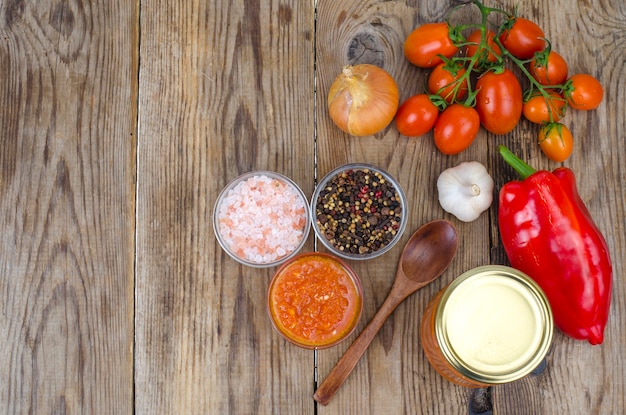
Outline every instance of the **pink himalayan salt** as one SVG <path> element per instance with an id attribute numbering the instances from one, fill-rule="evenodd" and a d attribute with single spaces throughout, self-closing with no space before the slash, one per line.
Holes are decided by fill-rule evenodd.
<path id="1" fill-rule="evenodd" d="M 306 216 L 305 202 L 298 191 L 291 185 L 278 179 L 269 177 L 265 175 L 256 175 L 239 183 L 227 193 L 220 206 L 218 217 L 220 234 L 224 242 L 235 255 L 250 262 L 264 264 L 276 261 L 294 251 L 300 243 L 305 234 Z"/>

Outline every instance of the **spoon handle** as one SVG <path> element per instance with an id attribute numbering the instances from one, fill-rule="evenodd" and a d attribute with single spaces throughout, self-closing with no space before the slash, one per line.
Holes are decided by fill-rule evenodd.
<path id="1" fill-rule="evenodd" d="M 398 305 L 406 296 L 400 298 L 392 292 L 388 297 L 372 319 L 347 350 L 315 392 L 313 398 L 322 405 L 327 405 L 331 399 L 343 384 L 358 362 L 367 349 L 387 318 L 395 309 Z"/>

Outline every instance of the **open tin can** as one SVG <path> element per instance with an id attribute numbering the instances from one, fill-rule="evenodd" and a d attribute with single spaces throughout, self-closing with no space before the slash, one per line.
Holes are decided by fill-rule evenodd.
<path id="1" fill-rule="evenodd" d="M 424 313 L 421 329 L 422 347 L 432 366 L 446 379 L 461 386 L 475 388 L 511 382 L 520 379 L 531 372 L 542 362 L 550 347 L 553 334 L 553 321 L 551 309 L 547 299 L 540 287 L 528 276 L 510 267 L 491 265 L 476 268 L 465 272 L 445 287 L 431 300 Z"/>

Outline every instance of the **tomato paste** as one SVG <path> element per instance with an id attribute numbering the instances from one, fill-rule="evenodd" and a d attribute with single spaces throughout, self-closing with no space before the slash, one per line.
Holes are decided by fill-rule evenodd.
<path id="1" fill-rule="evenodd" d="M 320 253 L 310 253 L 299 255 L 282 266 L 275 275 L 269 287 L 268 302 L 270 315 L 275 328 L 287 339 L 300 346 L 308 348 L 321 348 L 333 346 L 349 335 L 357 324 L 362 308 L 362 288 L 356 274 L 340 260 L 331 255 Z"/>

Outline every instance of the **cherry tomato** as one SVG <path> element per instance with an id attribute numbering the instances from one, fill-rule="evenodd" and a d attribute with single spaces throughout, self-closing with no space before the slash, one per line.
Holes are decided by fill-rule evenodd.
<path id="1" fill-rule="evenodd" d="M 564 94 L 567 101 L 568 105 L 577 110 L 591 110 L 597 108 L 601 103 L 603 96 L 603 89 L 601 84 L 597 79 L 590 75 L 586 74 L 575 74 L 567 82 Z"/>
<path id="2" fill-rule="evenodd" d="M 434 141 L 436 146 L 443 154 L 450 155 L 459 153 L 468 148 L 475 138 L 480 128 L 480 120 L 477 111 L 472 107 L 466 107 L 461 104 L 456 103 L 447 107 L 440 115 L 434 127 Z"/>
<path id="3" fill-rule="evenodd" d="M 552 90 L 546 90 L 549 96 L 546 98 L 541 93 L 537 92 L 523 104 L 523 113 L 526 119 L 534 123 L 540 124 L 559 121 L 565 114 L 566 108 L 566 101 L 560 94 Z"/>
<path id="4" fill-rule="evenodd" d="M 438 108 L 434 105 L 426 94 L 417 94 L 409 98 L 401 104 L 396 114 L 395 120 L 397 129 L 402 135 L 413 137 L 423 135 L 432 129 L 436 121 L 439 114 Z"/>
<path id="5" fill-rule="evenodd" d="M 507 22 L 512 25 L 503 31 L 500 37 L 500 41 L 505 48 L 514 56 L 520 59 L 528 59 L 532 58 L 535 52 L 542 51 L 546 45 L 544 32 L 537 24 L 525 18 L 518 17 Z"/>
<path id="6" fill-rule="evenodd" d="M 546 156 L 550 159 L 557 162 L 561 162 L 567 159 L 571 155 L 573 148 L 573 138 L 570 130 L 565 125 L 558 123 L 550 123 L 541 127 L 538 136 L 538 141 L 541 149 Z"/>
<path id="7" fill-rule="evenodd" d="M 485 129 L 495 134 L 506 134 L 515 128 L 521 116 L 523 103 L 522 98 L 522 90 L 519 82 L 513 72 L 508 69 L 504 69 L 502 73 L 496 73 L 492 71 L 487 72 L 480 77 L 476 84 L 477 95 L 476 98 L 476 109 L 480 117 L 481 123 Z"/>
<path id="8" fill-rule="evenodd" d="M 408 61 L 419 67 L 426 68 L 432 68 L 443 61 L 438 55 L 442 55 L 449 58 L 453 56 L 458 50 L 451 39 L 449 33 L 449 28 L 448 24 L 444 22 L 438 23 L 428 23 L 418 27 L 412 32 L 407 37 L 404 44 L 404 53 Z"/>
<path id="9" fill-rule="evenodd" d="M 463 77 L 466 71 L 462 67 L 453 65 L 449 66 L 442 62 L 434 68 L 429 76 L 428 83 L 428 89 L 431 94 L 437 94 L 443 98 L 449 104 L 456 100 L 462 100 L 467 95 L 468 85 L 468 81 L 467 77 Z"/>
<path id="10" fill-rule="evenodd" d="M 483 66 L 487 63 L 492 63 L 496 62 L 501 53 L 501 49 L 494 40 L 496 34 L 490 30 L 486 30 L 486 48 L 482 48 L 480 51 L 479 62 L 479 66 Z M 481 30 L 476 30 L 467 37 L 467 41 L 472 43 L 466 46 L 466 53 L 467 57 L 473 57 L 478 52 L 478 48 L 481 41 Z"/>
<path id="11" fill-rule="evenodd" d="M 530 63 L 529 68 L 530 72 L 534 79 L 543 85 L 561 85 L 567 80 L 568 72 L 568 66 L 564 58 L 559 54 L 551 50 L 548 54 L 542 52 L 534 57 Z"/>

